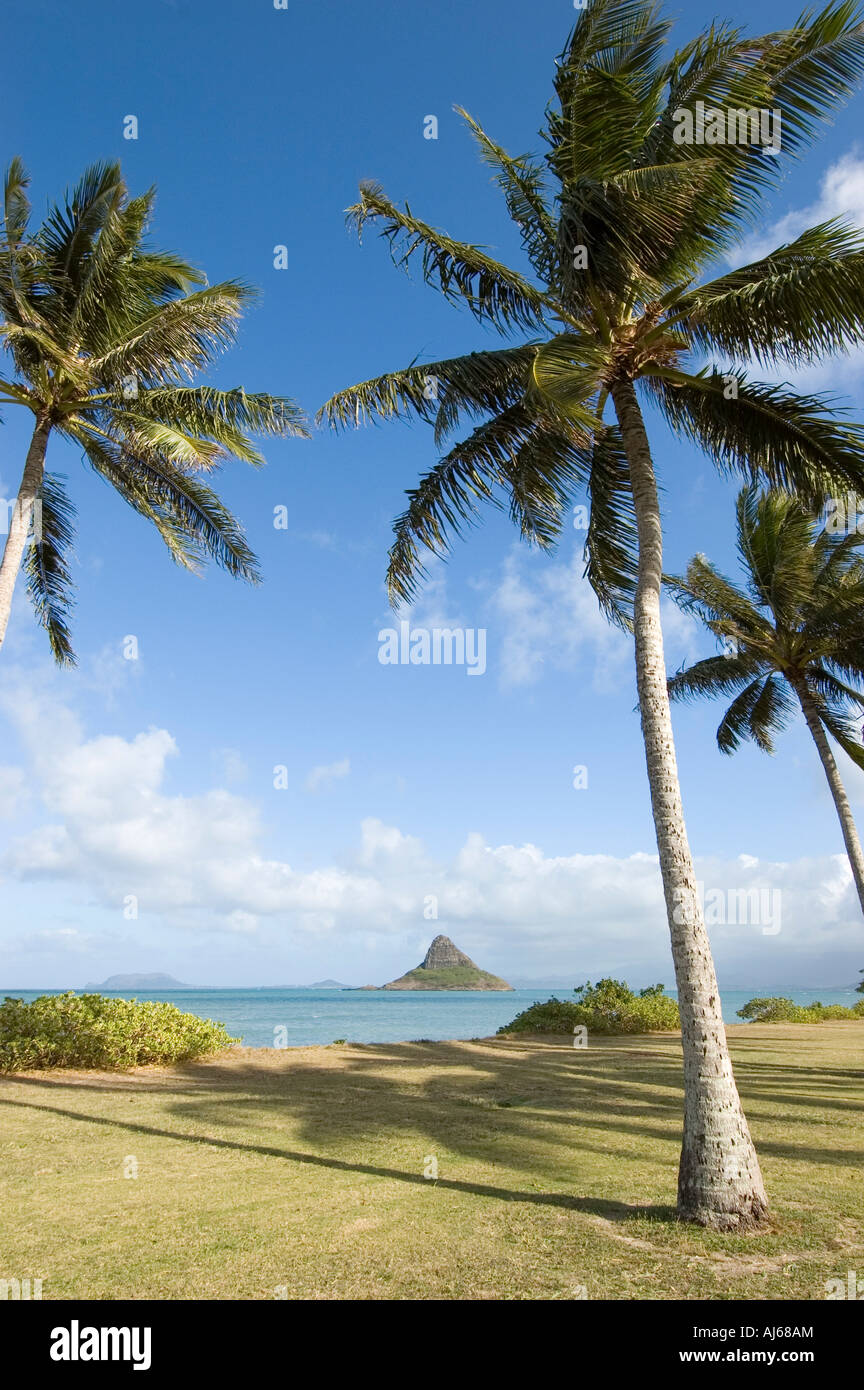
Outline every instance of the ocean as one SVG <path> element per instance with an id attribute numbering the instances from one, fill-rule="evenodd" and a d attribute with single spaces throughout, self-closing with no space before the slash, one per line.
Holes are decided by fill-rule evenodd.
<path id="1" fill-rule="evenodd" d="M 230 1033 L 249 1047 L 298 1046 L 333 1043 L 336 1039 L 365 1043 L 389 1043 L 423 1039 L 439 1041 L 489 1037 L 532 1003 L 553 997 L 572 998 L 571 990 L 540 986 L 501 993 L 466 992 L 373 992 L 332 989 L 186 989 L 163 991 L 99 991 L 107 995 L 172 1002 L 181 1010 L 224 1023 Z M 802 1005 L 818 1001 L 849 1006 L 862 999 L 854 990 L 786 990 L 778 987 L 720 992 L 725 1022 L 740 1023 L 735 1012 L 754 996 L 783 995 Z M 41 994 L 57 994 L 59 990 L 18 990 L 0 988 L 0 999 L 5 993 L 29 1001 Z"/>

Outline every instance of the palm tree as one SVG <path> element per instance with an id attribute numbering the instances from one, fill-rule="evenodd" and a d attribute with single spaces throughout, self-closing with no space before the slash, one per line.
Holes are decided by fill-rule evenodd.
<path id="1" fill-rule="evenodd" d="M 668 54 L 669 23 L 655 5 L 639 0 L 594 0 L 579 17 L 555 72 L 555 99 L 546 113 L 545 157 L 510 156 L 465 114 L 521 236 L 530 273 L 507 267 L 482 248 L 450 238 L 367 182 L 349 215 L 359 228 L 376 221 L 398 265 L 419 265 L 423 278 L 481 322 L 520 341 L 380 376 L 335 395 L 321 413 L 337 429 L 376 417 L 415 416 L 435 426 L 436 442 L 449 441 L 441 459 L 408 494 L 407 510 L 397 519 L 387 578 L 392 600 L 411 600 L 422 575 L 421 548 L 440 554 L 484 502 L 506 503 L 524 538 L 552 547 L 575 492 L 591 497 L 585 571 L 606 611 L 634 630 L 640 712 L 682 1022 L 685 1112 L 678 1190 L 679 1214 L 702 1224 L 731 1228 L 758 1223 L 768 1208 L 762 1178 L 731 1070 L 712 956 L 699 904 L 680 797 L 660 624 L 662 528 L 654 466 L 636 384 L 640 380 L 674 431 L 696 441 L 725 469 L 796 488 L 808 499 L 861 486 L 863 432 L 832 418 L 820 399 L 750 380 L 742 364 L 722 371 L 723 360 L 803 361 L 864 338 L 864 239 L 839 221 L 819 226 L 756 262 L 698 283 L 740 236 L 785 162 L 815 134 L 822 118 L 851 91 L 864 69 L 864 29 L 845 0 L 767 37 L 749 38 L 724 23 Z M 705 109 L 782 111 L 782 150 L 775 156 L 756 143 L 680 144 L 681 114 Z M 720 355 L 720 365 L 695 367 L 690 360 L 710 351 Z M 449 440 L 466 419 L 477 423 L 466 439 Z"/>
<path id="2" fill-rule="evenodd" d="M 59 664 L 75 663 L 67 621 L 73 593 L 66 554 L 73 538 L 74 510 L 59 476 L 45 472 L 46 448 L 53 433 L 79 446 L 91 467 L 157 528 L 175 561 L 192 570 L 208 555 L 233 575 L 255 582 L 257 565 L 238 522 L 199 477 L 230 456 L 256 465 L 265 462 L 247 436 L 306 434 L 300 410 L 290 399 L 190 384 L 234 338 L 239 320 L 254 293 L 236 280 L 209 287 L 204 276 L 174 254 L 148 248 L 144 239 L 156 194 L 130 198 L 118 164 L 93 165 L 38 229 L 31 231 L 27 173 L 16 157 L 6 171 L 0 249 L 0 340 L 12 370 L 0 379 L 0 402 L 26 407 L 34 416 L 34 427 L 0 565 L 0 644 L 5 637 L 15 585 L 24 556 L 30 597 Z"/>
<path id="3" fill-rule="evenodd" d="M 777 490 L 761 492 L 753 486 L 743 489 L 737 500 L 737 546 L 747 584 L 737 587 L 701 555 L 690 561 L 685 578 L 670 576 L 667 582 L 682 609 L 698 616 L 726 645 L 726 653 L 698 662 L 669 679 L 668 690 L 672 699 L 692 699 L 702 696 L 734 696 L 717 730 L 718 747 L 729 755 L 749 738 L 766 753 L 774 752 L 773 736 L 785 728 L 799 705 L 817 748 L 836 807 L 859 899 L 864 911 L 864 853 L 829 740 L 829 734 L 858 766 L 864 769 L 864 751 L 850 710 L 864 708 L 864 538 L 855 531 L 845 536 L 814 524 L 814 518 L 797 499 Z"/>

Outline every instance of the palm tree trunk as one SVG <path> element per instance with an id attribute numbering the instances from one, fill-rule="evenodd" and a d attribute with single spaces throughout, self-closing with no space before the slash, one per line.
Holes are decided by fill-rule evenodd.
<path id="1" fill-rule="evenodd" d="M 613 384 L 611 391 L 628 459 L 638 529 L 639 559 L 634 618 L 638 694 L 652 804 L 676 978 L 681 1021 L 684 1070 L 684 1127 L 678 1186 L 678 1212 L 683 1218 L 721 1230 L 756 1225 L 767 1213 L 767 1200 L 757 1159 L 732 1072 L 710 944 L 703 918 L 683 814 L 669 704 L 660 614 L 662 574 L 662 530 L 656 483 L 648 439 L 633 382 L 629 378 Z"/>
<path id="2" fill-rule="evenodd" d="M 27 455 L 16 502 L 9 517 L 9 527 L 0 568 L 0 647 L 4 641 L 10 616 L 13 596 L 29 531 L 34 505 L 41 490 L 47 446 L 51 425 L 47 419 L 38 417 Z"/>
<path id="3" fill-rule="evenodd" d="M 843 783 L 815 702 L 805 684 L 793 682 L 794 687 L 821 760 L 840 821 L 842 833 L 861 906 L 864 911 L 864 854 Z"/>

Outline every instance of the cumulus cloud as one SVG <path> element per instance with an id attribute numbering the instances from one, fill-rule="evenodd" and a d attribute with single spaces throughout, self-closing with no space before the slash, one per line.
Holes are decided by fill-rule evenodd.
<path id="1" fill-rule="evenodd" d="M 12 766 L 0 766 L 0 818 L 12 820 L 26 803 L 29 797 L 29 790 L 24 772 L 21 768 Z"/>
<path id="2" fill-rule="evenodd" d="M 65 743 L 52 736 L 51 756 L 31 746 L 33 783 L 49 816 L 45 823 L 11 840 L 1 864 L 9 878 L 83 885 L 89 901 L 113 908 L 134 893 L 143 912 L 169 925 L 254 937 L 262 930 L 350 942 L 419 942 L 440 929 L 454 935 L 465 949 L 525 973 L 571 968 L 583 976 L 626 962 L 668 972 L 668 943 L 657 858 L 653 853 L 549 855 L 538 845 L 493 845 L 475 831 L 450 858 L 433 858 L 418 838 L 372 817 L 361 823 L 357 848 L 341 862 L 300 869 L 262 853 L 263 831 L 254 803 L 220 788 L 195 796 L 169 795 L 164 786 L 168 764 L 180 754 L 169 732 L 152 728 L 128 739 L 103 736 L 87 738 L 58 711 L 51 726 L 64 729 Z M 778 934 L 762 930 L 776 921 L 774 897 L 769 920 L 723 910 L 711 930 L 720 963 L 746 962 L 751 981 L 755 960 L 774 978 L 800 960 L 860 949 L 860 916 L 846 859 L 841 855 L 773 864 L 750 857 L 700 860 L 696 870 L 707 891 L 727 905 L 754 889 L 782 896 L 782 926 Z M 53 939 L 58 947 L 78 944 L 69 936 Z"/>
<path id="3" fill-rule="evenodd" d="M 790 210 L 776 221 L 745 240 L 730 258 L 730 265 L 737 267 L 755 261 L 781 245 L 792 241 L 809 228 L 837 217 L 864 229 L 864 159 L 853 149 L 828 168 L 822 178 L 818 199 L 804 208 Z M 814 391 L 851 392 L 860 384 L 864 366 L 864 347 L 857 347 L 847 353 L 804 367 L 783 366 L 770 372 L 758 364 L 750 364 L 751 374 L 757 378 L 790 381 L 801 389 Z"/>
<path id="4" fill-rule="evenodd" d="M 346 758 L 328 765 L 320 765 L 313 768 L 307 776 L 305 784 L 307 790 L 314 792 L 334 781 L 347 777 L 350 773 L 350 759 Z"/>
<path id="5" fill-rule="evenodd" d="M 864 159 L 854 150 L 844 155 L 827 169 L 821 180 L 819 196 L 813 203 L 803 208 L 790 210 L 774 223 L 747 238 L 740 248 L 736 249 L 734 264 L 743 265 L 767 254 L 778 246 L 792 241 L 808 228 L 835 218 L 842 218 L 864 228 Z"/>
<path id="6" fill-rule="evenodd" d="M 505 562 L 502 578 L 492 593 L 491 603 L 501 625 L 498 665 L 503 686 L 534 685 L 548 669 L 586 670 L 594 689 L 601 693 L 635 682 L 632 637 L 607 621 L 584 574 L 584 561 L 578 551 L 569 562 L 549 562 L 531 565 L 523 551 L 514 550 Z M 700 634 L 696 623 L 664 596 L 662 618 L 669 668 L 696 656 Z"/>

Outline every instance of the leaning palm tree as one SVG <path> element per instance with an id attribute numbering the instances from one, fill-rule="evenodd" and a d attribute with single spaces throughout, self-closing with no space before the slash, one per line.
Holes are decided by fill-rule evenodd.
<path id="1" fill-rule="evenodd" d="M 15 585 L 24 559 L 30 597 L 59 664 L 74 663 L 68 624 L 72 588 L 67 556 L 73 537 L 74 509 L 59 476 L 45 471 L 48 442 L 54 433 L 80 447 L 91 467 L 157 528 L 175 561 L 191 569 L 208 556 L 236 576 L 255 581 L 258 567 L 239 524 L 200 477 L 229 456 L 255 465 L 264 462 L 248 435 L 306 434 L 300 409 L 289 399 L 192 383 L 234 339 L 239 319 L 254 293 L 236 280 L 208 287 L 204 276 L 177 256 L 149 248 L 144 240 L 155 191 L 130 198 L 117 164 L 93 165 L 62 203 L 51 208 L 42 226 L 31 231 L 27 174 L 16 158 L 6 172 L 0 247 L 0 342 L 10 369 L 0 377 L 0 402 L 24 407 L 34 416 L 34 427 L 0 565 L 0 644 L 5 637 Z"/>
<path id="2" fill-rule="evenodd" d="M 684 577 L 669 576 L 667 582 L 682 610 L 696 615 L 724 644 L 726 653 L 702 660 L 676 673 L 667 684 L 671 698 L 680 700 L 734 695 L 717 731 L 718 748 L 730 755 L 747 739 L 769 754 L 774 752 L 773 736 L 785 729 L 799 706 L 815 742 L 836 807 L 859 899 L 864 911 L 864 854 L 828 734 L 859 767 L 864 768 L 864 750 L 851 712 L 864 710 L 864 536 L 821 527 L 795 497 L 779 491 L 761 492 L 752 486 L 742 490 L 737 501 L 737 547 L 747 582 L 741 587 L 722 575 L 703 555 L 692 559 Z"/>
<path id="3" fill-rule="evenodd" d="M 333 396 L 321 413 L 337 429 L 376 417 L 415 416 L 433 425 L 447 452 L 409 493 L 407 510 L 397 519 L 388 575 L 392 600 L 411 600 L 423 572 L 421 550 L 442 553 L 483 502 L 506 503 L 523 536 L 547 548 L 555 543 L 573 496 L 584 489 L 591 502 L 585 573 L 607 612 L 634 630 L 639 704 L 682 1023 L 686 1111 L 678 1188 L 679 1214 L 703 1224 L 728 1228 L 758 1223 L 767 1209 L 764 1187 L 729 1060 L 714 967 L 700 906 L 680 798 L 661 633 L 662 529 L 654 465 L 636 384 L 641 383 L 674 430 L 702 446 L 723 468 L 799 489 L 807 499 L 821 500 L 827 487 L 861 487 L 863 432 L 832 418 L 820 399 L 749 379 L 747 361 L 804 360 L 864 339 L 864 239 L 839 221 L 819 226 L 750 265 L 704 279 L 750 224 L 764 190 L 858 81 L 864 68 L 864 29 L 846 0 L 779 32 L 753 39 L 726 25 L 714 26 L 671 55 L 666 48 L 670 25 L 655 5 L 638 0 L 594 0 L 581 14 L 555 71 L 555 99 L 546 113 L 544 158 L 509 155 L 466 115 L 520 234 L 530 271 L 514 270 L 477 246 L 450 238 L 367 182 L 349 214 L 359 228 L 377 221 L 397 263 L 419 265 L 424 279 L 489 327 L 520 338 L 517 342 L 387 374 Z M 719 143 L 698 124 L 710 109 L 745 122 L 782 110 L 782 148 L 775 154 L 757 142 Z M 464 420 L 477 422 L 470 436 L 449 442 Z M 692 361 L 717 352 L 718 365 Z"/>

